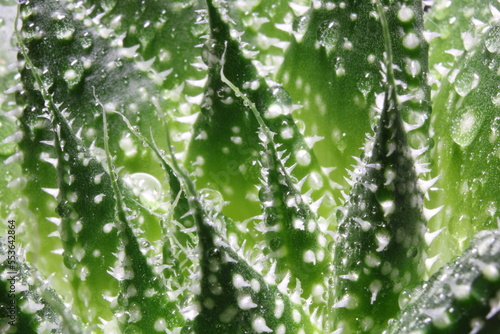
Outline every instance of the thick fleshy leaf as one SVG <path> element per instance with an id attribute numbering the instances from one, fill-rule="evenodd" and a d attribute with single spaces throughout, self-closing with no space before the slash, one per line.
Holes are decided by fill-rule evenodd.
<path id="1" fill-rule="evenodd" d="M 403 309 L 385 333 L 403 334 L 408 333 L 496 333 L 500 327 L 500 234 L 498 230 L 491 230 L 479 232 L 464 253 L 452 262 L 446 265 L 430 278 L 429 281 L 415 289 L 405 293 L 401 301 Z"/>
<path id="2" fill-rule="evenodd" d="M 202 110 L 194 126 L 193 140 L 190 149 L 188 159 L 190 166 L 197 178 L 197 184 L 199 188 L 209 187 L 220 191 L 228 204 L 224 211 L 228 215 L 237 220 L 244 220 L 257 215 L 259 211 L 258 198 L 254 185 L 258 183 L 259 171 L 256 161 L 260 147 L 257 133 L 259 125 L 249 109 L 248 102 L 238 97 L 221 79 L 221 68 L 227 77 L 256 108 L 270 130 L 278 135 L 275 139 L 290 156 L 289 166 L 296 165 L 293 175 L 299 179 L 314 174 L 311 181 L 306 183 L 304 191 L 311 189 L 315 190 L 311 196 L 315 201 L 324 195 L 331 199 L 331 186 L 320 167 L 314 155 L 290 115 L 293 109 L 292 102 L 288 93 L 278 86 L 269 85 L 264 78 L 257 75 L 257 70 L 250 59 L 243 56 L 238 41 L 231 38 L 227 17 L 221 17 L 217 9 L 209 2 L 209 13 L 211 34 L 204 50 L 204 58 L 209 68 L 209 72 Z M 334 205 L 330 200 L 325 200 L 325 207 Z M 311 145 L 319 138 L 310 138 Z"/>
<path id="3" fill-rule="evenodd" d="M 183 329 L 183 333 L 268 333 L 272 332 L 281 333 L 323 333 L 310 320 L 310 316 L 300 307 L 300 291 L 296 291 L 291 300 L 287 297 L 289 277 L 285 277 L 281 283 L 277 284 L 273 265 L 265 276 L 243 258 L 243 248 L 237 253 L 226 240 L 222 233 L 225 229 L 225 222 L 221 216 L 216 217 L 205 211 L 194 185 L 185 172 L 172 160 L 173 176 L 177 176 L 187 195 L 191 216 L 195 222 L 199 238 L 200 264 L 200 282 L 197 306 L 199 313 L 193 321 Z"/>
<path id="4" fill-rule="evenodd" d="M 305 135 L 315 135 L 326 138 L 315 146 L 314 150 L 322 166 L 335 166 L 335 170 L 331 175 L 332 180 L 346 187 L 346 169 L 350 169 L 352 158 L 360 155 L 366 133 L 370 132 L 376 118 L 376 109 L 381 109 L 384 75 L 380 70 L 380 64 L 384 62 L 384 46 L 383 33 L 374 1 L 313 1 L 312 9 L 295 22 L 292 43 L 287 51 L 279 78 L 296 103 L 303 105 L 294 116 L 305 123 Z M 404 103 L 400 107 L 403 120 L 411 131 L 407 136 L 411 148 L 422 149 L 429 146 L 427 135 L 430 99 L 430 92 L 426 85 L 427 69 L 427 46 L 422 33 L 422 5 L 420 0 L 410 1 L 383 1 L 389 26 L 394 70 L 398 86 L 397 91 Z"/>
<path id="5" fill-rule="evenodd" d="M 20 247 L 19 240 L 16 240 L 16 233 L 19 223 L 12 219 L 8 221 L 7 231 L 12 233 L 6 233 L 0 242 L 0 307 L 1 311 L 0 318 L 0 330 L 4 333 L 42 333 L 46 332 L 57 333 L 68 333 L 75 334 L 82 333 L 83 327 L 79 320 L 75 316 L 73 312 L 66 312 L 73 307 L 64 303 L 50 286 L 50 281 L 43 279 L 38 271 L 27 264 L 24 256 L 24 252 Z"/>
<path id="6" fill-rule="evenodd" d="M 484 28 L 495 14 L 490 10 L 499 4 L 494 0 L 461 0 L 449 2 L 445 0 L 434 0 L 433 5 L 425 21 L 425 27 L 428 31 L 427 33 L 430 40 L 429 55 L 429 62 L 430 68 L 436 71 L 435 75 L 441 80 L 465 51 L 470 51 L 479 40 L 481 33 L 475 29 Z"/>
<path id="7" fill-rule="evenodd" d="M 141 59 L 131 59 L 135 54 L 123 46 L 120 36 L 116 36 L 107 28 L 94 22 L 96 13 L 82 2 L 76 3 L 53 1 L 31 1 L 20 5 L 20 17 L 23 21 L 20 36 L 36 69 L 26 68 L 26 61 L 20 57 L 23 89 L 18 92 L 18 104 L 26 106 L 20 120 L 23 136 L 19 144 L 21 152 L 17 155 L 26 169 L 26 187 L 24 191 L 30 198 L 28 209 L 35 214 L 29 226 L 32 234 L 37 236 L 41 242 L 31 243 L 27 249 L 29 257 L 33 256 L 36 265 L 46 274 L 62 272 L 60 257 L 57 253 L 63 247 L 57 236 L 57 227 L 50 222 L 58 224 L 59 220 L 55 216 L 57 180 L 55 171 L 60 157 L 67 165 L 64 155 L 58 155 L 55 145 L 55 134 L 49 121 L 45 118 L 50 112 L 45 104 L 47 100 L 37 90 L 46 90 L 55 105 L 63 109 L 83 147 L 89 148 L 89 152 L 100 159 L 104 158 L 103 151 L 94 144 L 102 146 L 102 120 L 94 115 L 94 90 L 98 93 L 107 109 L 121 109 L 133 102 L 138 108 L 143 108 L 140 119 L 157 119 L 156 110 L 149 101 L 140 100 L 141 94 L 157 90 L 155 85 L 147 80 L 148 74 L 138 69 Z M 94 170 L 97 183 L 90 188 L 82 185 L 95 180 L 89 179 L 79 186 L 83 193 L 76 195 L 93 206 L 92 197 L 107 193 L 102 190 L 103 184 L 99 184 L 102 171 Z M 112 152 L 123 152 L 118 147 L 125 147 L 127 151 L 138 152 L 137 145 L 126 138 L 119 127 L 113 127 Z M 128 172 L 132 174 L 140 160 L 140 166 L 147 166 L 153 175 L 157 166 L 140 154 L 136 154 L 133 160 L 128 152 L 119 156 L 127 160 Z M 104 226 L 113 217 L 96 215 L 101 218 Z M 37 72 L 43 82 L 35 82 L 32 70 Z M 108 243 L 100 244 L 96 243 L 96 247 L 108 247 Z M 68 195 L 76 199 L 74 188 Z M 84 205 L 79 213 L 86 214 Z M 56 235 L 54 239 L 47 239 L 49 235 Z M 91 168 L 96 163 L 87 161 Z M 110 198 L 108 192 L 103 204 Z M 109 283 L 109 279 L 100 283 L 105 285 Z M 94 193 L 84 193 L 93 188 Z M 104 314 L 110 315 L 109 311 L 103 310 Z M 41 258 L 48 261 L 36 261 Z M 142 85 L 143 89 L 136 89 Z"/>
<path id="8" fill-rule="evenodd" d="M 379 332 L 385 328 L 389 319 L 395 316 L 399 310 L 398 301 L 400 293 L 404 288 L 413 286 L 422 279 L 425 267 L 424 238 L 426 230 L 423 212 L 423 195 L 418 187 L 418 179 L 401 113 L 392 66 L 389 29 L 382 5 L 378 2 L 378 12 L 385 37 L 387 78 L 384 100 L 374 137 L 369 139 L 365 147 L 364 158 L 360 160 L 354 172 L 354 182 L 339 227 L 334 256 L 335 281 L 332 287 L 335 292 L 334 311 L 332 315 L 334 329 L 344 333 L 370 333 Z"/>
<path id="9" fill-rule="evenodd" d="M 441 181 L 436 185 L 442 189 L 431 197 L 436 206 L 445 206 L 432 222 L 433 229 L 445 228 L 441 241 L 435 244 L 429 255 L 442 254 L 438 264 L 448 261 L 454 255 L 458 254 L 467 246 L 467 242 L 478 230 L 496 228 L 500 206 L 500 191 L 498 185 L 500 181 L 500 142 L 499 138 L 500 124 L 500 79 L 498 73 L 500 66 L 500 28 L 494 18 L 493 23 L 484 26 L 474 33 L 480 38 L 471 49 L 465 52 L 443 81 L 434 101 L 434 108 L 439 111 L 432 119 L 436 144 L 433 153 L 437 168 L 433 171 L 440 174 Z"/>

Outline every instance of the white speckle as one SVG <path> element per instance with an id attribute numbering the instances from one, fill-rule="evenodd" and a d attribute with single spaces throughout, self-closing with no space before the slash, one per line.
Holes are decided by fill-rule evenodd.
<path id="1" fill-rule="evenodd" d="M 395 202 L 391 200 L 387 200 L 380 203 L 384 212 L 384 217 L 386 217 L 391 214 L 395 211 Z"/>
<path id="2" fill-rule="evenodd" d="M 350 273 L 345 275 L 340 275 L 339 277 L 343 279 L 346 279 L 352 281 L 357 281 L 359 277 L 359 275 L 357 273 L 353 272 Z"/>
<path id="3" fill-rule="evenodd" d="M 370 253 L 365 256 L 365 262 L 367 266 L 372 267 L 376 267 L 380 265 L 381 261 L 379 257 L 376 254 Z"/>
<path id="4" fill-rule="evenodd" d="M 407 22 L 411 21 L 414 17 L 414 12 L 411 8 L 404 6 L 398 11 L 398 19 L 403 22 Z"/>
<path id="5" fill-rule="evenodd" d="M 67 81 L 72 81 L 76 79 L 77 78 L 77 74 L 75 70 L 71 69 L 68 69 L 64 74 L 64 79 Z"/>
<path id="6" fill-rule="evenodd" d="M 284 324 L 280 324 L 276 329 L 276 334 L 286 334 L 286 328 Z"/>
<path id="7" fill-rule="evenodd" d="M 294 309 L 292 313 L 292 316 L 295 323 L 300 323 L 301 319 L 301 315 L 299 311 L 296 309 Z"/>
<path id="8" fill-rule="evenodd" d="M 298 218 L 297 218 L 293 221 L 293 225 L 295 229 L 304 230 L 305 230 L 304 223 L 304 221 Z"/>
<path id="9" fill-rule="evenodd" d="M 220 314 L 219 319 L 220 321 L 224 323 L 228 323 L 232 321 L 238 312 L 238 309 L 232 306 L 231 306 L 227 308 Z"/>
<path id="10" fill-rule="evenodd" d="M 131 138 L 127 136 L 120 139 L 119 144 L 120 147 L 124 152 L 127 157 L 131 157 L 137 154 L 137 150 L 136 146 Z"/>
<path id="11" fill-rule="evenodd" d="M 103 230 L 106 234 L 111 232 L 114 226 L 114 223 L 108 223 L 103 226 Z"/>
<path id="12" fill-rule="evenodd" d="M 310 220 L 307 225 L 307 228 L 310 233 L 313 233 L 314 232 L 316 228 L 316 224 L 314 220 Z"/>
<path id="13" fill-rule="evenodd" d="M 420 43 L 418 36 L 414 33 L 408 33 L 403 39 L 403 45 L 408 49 L 412 50 L 418 47 Z"/>
<path id="14" fill-rule="evenodd" d="M 164 318 L 159 318 L 155 321 L 154 325 L 154 329 L 158 332 L 165 332 L 165 331 L 167 328 L 167 324 Z"/>
<path id="15" fill-rule="evenodd" d="M 281 130 L 280 135 L 283 139 L 289 139 L 293 138 L 294 131 L 293 130 L 291 127 L 286 127 Z"/>
<path id="16" fill-rule="evenodd" d="M 322 176 L 318 173 L 316 172 L 312 172 L 309 176 L 308 180 L 308 184 L 314 189 L 319 189 L 323 187 L 323 180 Z"/>
<path id="17" fill-rule="evenodd" d="M 259 281 L 256 279 L 252 279 L 250 283 L 251 285 L 252 290 L 257 293 L 260 292 L 260 288 L 261 288 Z"/>
<path id="18" fill-rule="evenodd" d="M 375 236 L 376 240 L 376 242 L 378 246 L 376 250 L 378 252 L 385 250 L 391 239 L 391 238 L 388 232 L 386 231 L 378 231 Z"/>
<path id="19" fill-rule="evenodd" d="M 296 159 L 298 164 L 302 166 L 308 166 L 311 162 L 311 157 L 309 152 L 303 149 L 301 149 L 295 153 L 295 157 Z"/>
<path id="20" fill-rule="evenodd" d="M 79 220 L 75 221 L 75 222 L 70 225 L 72 225 L 72 229 L 75 234 L 77 234 L 82 230 L 83 226 L 83 225 L 80 220 Z"/>
<path id="21" fill-rule="evenodd" d="M 105 196 L 105 194 L 100 194 L 96 196 L 95 196 L 93 200 L 95 204 L 100 204 Z"/>
<path id="22" fill-rule="evenodd" d="M 350 294 L 346 294 L 343 298 L 333 305 L 333 308 L 346 308 L 352 310 L 358 307 L 358 305 L 357 298 L 354 296 Z"/>
<path id="23" fill-rule="evenodd" d="M 234 276 L 233 274 L 233 280 L 232 278 L 233 285 L 236 289 L 240 289 L 245 287 L 249 287 L 251 285 L 247 282 L 246 282 L 244 278 L 239 274 L 235 274 Z"/>
<path id="24" fill-rule="evenodd" d="M 260 317 L 258 317 L 254 319 L 252 323 L 252 327 L 255 331 L 257 333 L 269 333 L 273 332 L 272 329 L 267 326 L 264 318 Z"/>
<path id="25" fill-rule="evenodd" d="M 379 280 L 375 280 L 370 284 L 369 289 L 371 293 L 372 293 L 370 303 L 373 304 L 376 300 L 378 294 L 382 288 L 382 284 Z"/>
<path id="26" fill-rule="evenodd" d="M 451 321 L 446 311 L 446 307 L 442 307 L 440 308 L 430 309 L 426 309 L 422 310 L 423 313 L 431 317 L 432 321 L 433 324 L 438 328 L 443 328 L 443 329 L 447 327 L 451 324 Z"/>
<path id="27" fill-rule="evenodd" d="M 238 305 L 240 309 L 244 310 L 248 310 L 257 307 L 258 305 L 254 303 L 250 295 L 242 295 L 237 298 Z"/>
<path id="28" fill-rule="evenodd" d="M 465 32 L 461 34 L 461 35 L 464 47 L 466 51 L 470 51 L 475 45 L 478 41 L 478 39 L 474 37 L 474 35 L 470 32 Z"/>
<path id="29" fill-rule="evenodd" d="M 490 310 L 490 311 L 485 318 L 490 319 L 500 311 L 500 290 L 497 292 L 495 297 L 489 300 Z"/>
<path id="30" fill-rule="evenodd" d="M 21 308 L 23 311 L 29 314 L 34 314 L 38 311 L 44 308 L 45 305 L 44 304 L 35 302 L 33 299 L 29 298 L 22 304 Z"/>
<path id="31" fill-rule="evenodd" d="M 363 331 L 368 332 L 373 328 L 374 322 L 373 318 L 369 317 L 365 317 L 362 321 L 361 324 Z M 413 333 L 416 334 L 418 333 Z"/>
<path id="32" fill-rule="evenodd" d="M 204 300 L 203 304 L 206 308 L 211 310 L 212 309 L 215 307 L 215 303 L 213 299 L 209 298 L 208 298 Z"/>
<path id="33" fill-rule="evenodd" d="M 283 110 L 282 106 L 281 106 L 277 104 L 272 104 L 268 109 L 264 116 L 265 116 L 266 119 L 270 119 L 275 118 L 279 116 L 284 114 L 284 110 Z"/>
<path id="34" fill-rule="evenodd" d="M 421 73 L 421 65 L 419 61 L 417 60 L 411 60 L 407 62 L 406 65 L 405 69 L 407 73 L 414 77 Z"/>
<path id="35" fill-rule="evenodd" d="M 361 229 L 366 232 L 367 231 L 372 227 L 371 223 L 362 219 L 358 217 L 354 217 L 353 220 L 360 225 Z"/>
<path id="36" fill-rule="evenodd" d="M 352 42 L 351 42 L 346 39 L 343 44 L 343 49 L 348 50 L 352 50 L 353 46 Z"/>
<path id="37" fill-rule="evenodd" d="M 242 143 L 242 138 L 237 136 L 233 136 L 235 137 L 230 137 L 231 141 L 236 144 L 238 145 Z"/>
<path id="38" fill-rule="evenodd" d="M 280 319 L 283 314 L 285 305 L 284 306 L 284 302 L 280 299 L 276 299 L 275 304 L 274 316 L 278 319 Z"/>
<path id="39" fill-rule="evenodd" d="M 311 263 L 315 264 L 316 263 L 316 259 L 315 254 L 312 250 L 307 250 L 309 251 L 304 252 L 303 259 L 305 263 Z"/>

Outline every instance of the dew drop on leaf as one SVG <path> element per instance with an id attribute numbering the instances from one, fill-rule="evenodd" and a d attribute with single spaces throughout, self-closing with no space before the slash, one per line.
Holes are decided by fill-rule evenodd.
<path id="1" fill-rule="evenodd" d="M 500 27 L 498 26 L 493 26 L 490 31 L 485 41 L 485 45 L 488 51 L 493 52 L 491 53 L 496 53 L 500 51 Z"/>
<path id="2" fill-rule="evenodd" d="M 463 147 L 469 146 L 477 136 L 481 126 L 482 120 L 477 113 L 473 110 L 469 108 L 466 112 L 460 112 L 456 114 L 452 123 L 451 132 L 451 136 L 454 142 Z"/>
<path id="3" fill-rule="evenodd" d="M 470 92 L 478 86 L 480 79 L 479 75 L 471 69 L 465 68 L 458 73 L 455 82 L 455 90 L 459 95 L 463 97 L 467 96 Z"/>
<path id="4" fill-rule="evenodd" d="M 139 197 L 142 203 L 152 209 L 156 209 L 160 204 L 162 197 L 162 190 L 160 182 L 153 176 L 149 174 L 145 173 L 135 173 L 125 178 L 125 182 L 130 186 L 136 196 L 140 196 Z"/>

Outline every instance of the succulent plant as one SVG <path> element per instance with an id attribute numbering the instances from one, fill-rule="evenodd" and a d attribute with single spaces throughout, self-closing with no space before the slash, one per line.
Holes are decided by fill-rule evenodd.
<path id="1" fill-rule="evenodd" d="M 0 333 L 274 333 L 278 334 L 383 333 L 498 333 L 500 329 L 500 167 L 500 2 L 493 0 L 386 0 L 204 1 L 28 0 L 16 2 L 0 1 L 0 75 L 0 153 L 1 157 L 0 226 L 4 232 L 0 241 Z"/>

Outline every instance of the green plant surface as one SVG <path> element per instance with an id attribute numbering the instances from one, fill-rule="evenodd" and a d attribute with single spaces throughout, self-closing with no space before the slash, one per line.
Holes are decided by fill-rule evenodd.
<path id="1" fill-rule="evenodd" d="M 0 278 L 0 333 L 154 333 L 207 334 L 496 333 L 500 327 L 500 240 L 499 235 L 500 133 L 500 7 L 495 0 L 420 1 L 226 0 L 154 1 L 32 0 L 0 2 L 0 170 L 5 176 L 0 183 Z"/>

